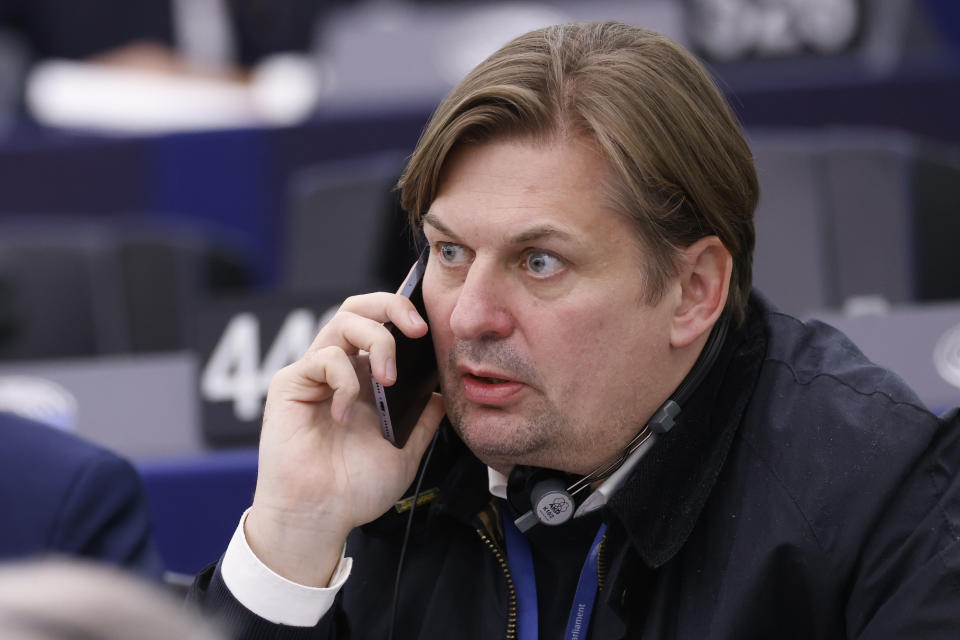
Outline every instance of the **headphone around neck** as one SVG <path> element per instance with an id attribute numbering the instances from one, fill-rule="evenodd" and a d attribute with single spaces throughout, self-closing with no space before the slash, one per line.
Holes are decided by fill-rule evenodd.
<path id="1" fill-rule="evenodd" d="M 715 324 L 702 351 L 691 369 L 677 388 L 616 458 L 604 463 L 585 476 L 580 477 L 555 470 L 523 466 L 515 467 L 508 480 L 507 498 L 516 513 L 523 513 L 515 521 L 517 528 L 523 533 L 539 523 L 556 526 L 599 509 L 622 483 L 642 457 L 651 449 L 658 436 L 669 432 L 673 427 L 683 407 L 702 382 L 718 357 L 729 329 L 729 320 L 725 313 Z M 593 484 L 602 480 L 607 481 L 587 496 L 583 492 Z"/>

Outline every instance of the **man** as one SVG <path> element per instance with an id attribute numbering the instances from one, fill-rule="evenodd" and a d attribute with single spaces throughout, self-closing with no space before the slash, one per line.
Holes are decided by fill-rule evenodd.
<path id="1" fill-rule="evenodd" d="M 134 469 L 128 462 L 105 450 L 73 435 L 0 411 L 0 467 L 4 475 L 0 487 L 0 511 L 4 516 L 4 523 L 0 530 L 0 561 L 50 555 L 72 556 L 118 566 L 156 580 L 162 578 L 163 568 L 151 536 L 150 520 L 142 484 Z"/>
<path id="2" fill-rule="evenodd" d="M 276 375 L 265 408 L 256 496 L 222 562 L 199 575 L 192 597 L 238 623 L 245 637 L 551 638 L 954 637 L 960 625 L 960 500 L 958 430 L 944 427 L 895 376 L 872 365 L 840 334 L 818 323 L 805 324 L 779 313 L 750 288 L 756 177 L 750 153 L 722 97 L 693 57 L 664 37 L 626 24 L 604 23 L 553 27 L 521 36 L 482 63 L 439 105 L 401 179 L 403 205 L 431 247 L 422 292 L 440 373 L 442 396 L 433 397 L 403 451 L 383 441 L 367 385 L 367 366 L 385 386 L 397 379 L 393 339 L 380 323 L 389 320 L 410 337 L 424 336 L 428 328 L 407 299 L 386 293 L 349 298 L 301 360 Z M 599 509 L 556 528 L 538 524 L 522 534 L 512 522 L 530 508 L 531 480 L 546 469 L 582 477 L 606 498 Z M 422 481 L 433 501 L 418 511 L 408 543 L 403 542 L 404 520 L 390 508 L 405 495 L 443 412 L 450 421 L 441 428 Z M 635 451 L 636 437 L 651 432 L 657 437 Z M 407 567 L 393 586 L 400 552 Z M 625 470 L 606 479 L 604 466 Z"/>

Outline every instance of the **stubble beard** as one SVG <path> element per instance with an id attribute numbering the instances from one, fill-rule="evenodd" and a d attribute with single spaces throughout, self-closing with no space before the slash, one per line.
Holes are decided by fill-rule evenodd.
<path id="1" fill-rule="evenodd" d="M 481 461 L 495 469 L 505 469 L 518 464 L 538 466 L 557 466 L 565 451 L 563 445 L 564 434 L 570 434 L 570 421 L 560 408 L 545 395 L 538 384 L 541 378 L 533 365 L 500 341 L 482 340 L 467 342 L 455 342 L 440 372 L 440 381 L 449 421 L 462 440 Z M 458 358 L 464 358 L 476 364 L 494 366 L 529 383 L 531 393 L 518 405 L 502 411 L 492 407 L 480 408 L 464 397 L 457 365 Z M 471 411 L 483 411 L 484 416 L 470 416 Z M 492 438 L 490 430 L 495 430 L 500 433 Z"/>

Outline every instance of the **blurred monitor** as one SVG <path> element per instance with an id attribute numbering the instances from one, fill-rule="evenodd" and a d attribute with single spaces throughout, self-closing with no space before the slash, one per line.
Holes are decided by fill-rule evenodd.
<path id="1" fill-rule="evenodd" d="M 880 131 L 822 130 L 814 131 L 752 131 L 750 137 L 762 191 L 756 215 L 757 244 L 754 256 L 754 282 L 786 311 L 800 315 L 812 309 L 841 307 L 847 300 L 867 296 L 878 297 L 890 303 L 954 299 L 960 299 L 960 279 L 949 274 L 960 273 L 960 252 L 955 251 L 953 239 L 960 237 L 960 157 L 956 151 L 899 133 Z"/>
<path id="2" fill-rule="evenodd" d="M 250 278 L 240 248 L 187 227 L 176 228 L 108 219 L 92 220 L 66 217 L 36 216 L 29 218 L 0 218 L 0 361 L 137 352 L 167 351 L 187 348 L 193 334 L 197 300 L 219 292 L 247 288 Z"/>
<path id="3" fill-rule="evenodd" d="M 394 189 L 407 157 L 401 151 L 389 151 L 304 169 L 292 178 L 289 193 L 289 206 L 284 235 L 285 289 L 296 292 L 333 290 L 360 293 L 395 288 L 416 258 L 413 239 Z"/>

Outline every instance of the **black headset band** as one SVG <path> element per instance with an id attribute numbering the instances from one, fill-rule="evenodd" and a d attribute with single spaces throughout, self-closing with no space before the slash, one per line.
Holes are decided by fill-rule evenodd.
<path id="1" fill-rule="evenodd" d="M 682 408 L 693 393 L 700 385 L 715 363 L 724 344 L 729 330 L 729 318 L 725 312 L 714 325 L 706 343 L 690 371 L 672 395 L 670 399 Z"/>

